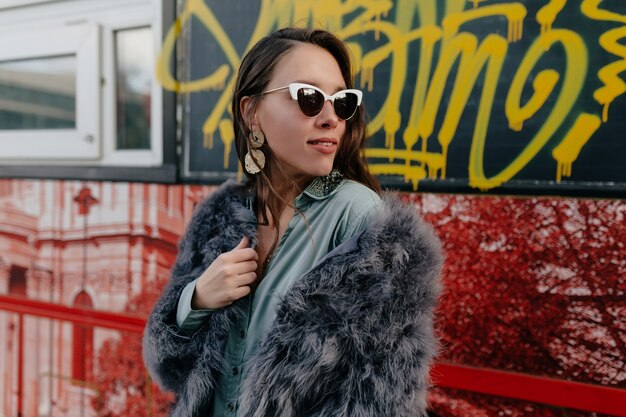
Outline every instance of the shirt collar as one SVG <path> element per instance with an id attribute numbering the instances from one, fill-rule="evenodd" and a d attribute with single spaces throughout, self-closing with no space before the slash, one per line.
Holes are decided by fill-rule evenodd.
<path id="1" fill-rule="evenodd" d="M 320 201 L 325 199 L 334 194 L 345 180 L 342 174 L 338 170 L 333 170 L 329 175 L 317 177 L 307 186 L 303 192 L 296 197 L 295 202 L 297 209 L 304 209 L 314 200 Z M 251 210 L 253 210 L 254 198 L 252 191 L 246 199 L 246 207 Z"/>
<path id="2" fill-rule="evenodd" d="M 301 197 L 306 196 L 314 200 L 323 200 L 335 193 L 339 186 L 344 180 L 343 176 L 338 170 L 333 170 L 328 175 L 315 178 L 298 197 L 297 200 Z"/>

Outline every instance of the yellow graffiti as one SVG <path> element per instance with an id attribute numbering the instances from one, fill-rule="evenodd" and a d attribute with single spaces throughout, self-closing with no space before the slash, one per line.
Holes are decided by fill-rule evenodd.
<path id="1" fill-rule="evenodd" d="M 598 71 L 598 76 L 605 85 L 594 92 L 594 99 L 603 106 L 602 117 L 602 122 L 607 122 L 609 106 L 616 98 L 626 92 L 626 85 L 618 75 L 626 69 L 626 48 L 618 42 L 626 36 L 626 27 L 621 27 L 609 31 L 600 36 L 599 43 L 606 51 L 618 56 L 623 60 L 609 64 Z M 602 0 L 584 0 L 581 6 L 582 13 L 595 20 L 617 22 L 626 24 L 626 16 L 611 11 L 599 9 L 599 6 Z"/>
<path id="2" fill-rule="evenodd" d="M 481 3 L 488 0 L 467 0 L 467 1 L 472 3 L 474 9 L 476 9 L 479 5 Z"/>
<path id="3" fill-rule="evenodd" d="M 390 24 L 378 24 L 377 26 L 363 25 L 361 31 L 373 30 L 377 29 L 381 30 L 389 40 L 387 44 L 363 56 L 360 63 L 361 73 L 361 86 L 372 90 L 374 81 L 374 68 L 393 54 L 394 58 L 391 74 L 394 80 L 403 80 L 406 76 L 406 69 L 407 63 L 406 58 L 408 44 L 419 39 L 423 40 L 422 57 L 431 58 L 434 45 L 441 35 L 441 30 L 434 26 L 427 26 L 413 30 L 405 34 L 401 33 L 396 27 Z M 379 131 L 381 123 L 385 133 L 385 146 L 392 149 L 388 159 L 393 160 L 393 150 L 395 146 L 395 135 L 401 125 L 401 115 L 398 109 L 402 91 L 403 83 L 394 83 L 388 92 L 387 99 L 368 127 Z M 405 136 L 404 141 L 407 149 L 411 149 L 417 138 L 410 138 Z M 342 31 L 338 34 L 347 37 L 355 35 L 347 31 Z M 412 121 L 416 118 L 416 114 L 412 111 L 411 116 Z M 425 90 L 425 85 L 421 84 L 417 87 Z"/>
<path id="4" fill-rule="evenodd" d="M 560 77 L 557 71 L 551 70 L 544 70 L 537 74 L 533 83 L 534 93 L 525 106 L 520 107 L 523 85 L 521 81 L 511 86 L 505 105 L 505 113 L 509 122 L 509 127 L 515 131 L 522 131 L 524 121 L 529 119 L 541 109 L 550 95 L 553 91 Z"/>
<path id="5" fill-rule="evenodd" d="M 434 74 L 431 84 L 431 87 L 428 91 L 425 106 L 417 125 L 417 135 L 422 138 L 425 143 L 434 130 L 435 121 L 441 101 L 447 78 L 451 71 L 453 65 L 457 58 L 461 56 L 460 68 L 457 72 L 455 86 L 457 88 L 462 88 L 460 81 L 463 76 L 463 71 L 468 71 L 468 61 L 476 49 L 477 43 L 476 37 L 470 34 L 460 34 L 447 44 L 445 48 L 442 52 L 442 58 L 439 62 Z"/>
<path id="6" fill-rule="evenodd" d="M 441 30 L 434 26 L 425 26 L 420 51 L 420 62 L 417 74 L 415 93 L 413 99 L 407 125 L 402 138 L 406 149 L 412 149 L 419 139 L 418 126 L 419 121 L 424 111 L 424 104 L 426 97 L 428 76 L 431 71 L 431 64 L 433 60 L 433 52 L 436 42 L 441 38 Z M 422 152 L 426 153 L 426 141 L 422 141 Z M 407 159 L 406 166 L 410 166 L 411 161 Z"/>
<path id="7" fill-rule="evenodd" d="M 626 69 L 626 48 L 619 43 L 620 40 L 626 38 L 626 27 L 622 27 L 605 32 L 600 38 L 600 45 L 607 51 L 615 55 L 622 57 L 623 61 L 618 61 L 601 68 L 598 72 L 598 76 L 605 86 L 598 89 L 594 92 L 594 97 L 603 107 L 602 119 L 605 123 L 608 119 L 608 110 L 609 106 L 614 99 L 626 92 L 626 84 L 618 75 Z"/>
<path id="8" fill-rule="evenodd" d="M 366 126 L 370 135 L 383 134 L 385 139 L 382 147 L 368 147 L 365 152 L 372 172 L 377 175 L 398 175 L 417 188 L 420 181 L 427 179 L 445 179 L 448 171 L 448 153 L 459 131 L 461 121 L 474 116 L 468 164 L 469 185 L 485 191 L 500 186 L 515 177 L 549 143 L 556 143 L 551 153 L 557 164 L 556 181 L 571 174 L 573 165 L 583 148 L 607 119 L 609 105 L 626 91 L 626 84 L 619 76 L 626 68 L 626 48 L 619 43 L 626 37 L 626 26 L 611 29 L 599 37 L 599 44 L 606 52 L 621 58 L 597 71 L 603 85 L 594 92 L 594 99 L 602 105 L 602 117 L 580 111 L 576 105 L 587 77 L 588 55 L 586 44 L 575 31 L 558 25 L 560 12 L 573 3 L 566 0 L 543 0 L 535 16 L 540 33 L 523 55 L 520 64 L 511 75 L 510 87 L 504 84 L 502 71 L 513 47 L 519 56 L 519 44 L 512 44 L 523 38 L 524 23 L 531 24 L 523 1 L 489 4 L 489 0 L 261 0 L 258 19 L 244 50 L 238 52 L 223 27 L 204 0 L 187 0 L 180 16 L 167 33 L 157 64 L 157 78 L 164 88 L 182 94 L 211 90 L 219 93 L 218 101 L 212 104 L 202 128 L 205 148 L 212 149 L 216 130 L 223 145 L 223 169 L 228 169 L 233 150 L 234 135 L 229 107 L 240 57 L 262 37 L 283 26 L 321 26 L 334 32 L 345 41 L 354 59 L 353 74 L 365 91 L 384 91 L 384 98 Z M 174 46 L 194 17 L 223 51 L 212 60 L 212 72 L 198 80 L 176 80 L 170 69 Z M 501 101 L 498 96 L 504 99 L 504 113 L 513 137 L 530 125 L 532 138 L 495 173 L 485 173 L 485 160 L 489 158 L 487 140 L 496 142 L 501 138 L 489 136 L 491 114 Z M 602 0 L 583 0 L 580 9 L 585 16 L 598 20 L 626 23 L 626 16 L 599 8 Z M 549 53 L 564 54 L 564 69 L 546 69 L 544 57 Z M 465 28 L 489 18 L 489 33 L 480 37 Z M 361 40 L 365 35 L 376 42 L 366 50 Z M 568 131 L 562 138 L 555 138 L 557 131 Z M 416 45 L 419 49 L 419 56 L 410 56 Z M 541 126 L 537 127 L 536 118 L 541 116 Z M 417 68 L 409 67 L 415 60 Z M 499 26 L 498 19 L 507 24 Z"/>
<path id="9" fill-rule="evenodd" d="M 214 109 L 205 122 L 202 129 L 204 137 L 204 143 L 207 148 L 212 149 L 213 145 L 213 135 L 217 128 L 217 126 L 224 122 L 228 123 L 232 123 L 232 119 L 220 119 L 230 103 L 231 93 L 234 87 L 235 79 L 233 76 L 228 83 L 221 96 L 217 102 Z M 220 110 L 222 111 L 215 111 Z"/>
<path id="10" fill-rule="evenodd" d="M 224 145 L 224 169 L 228 169 L 229 165 L 229 157 L 233 140 L 234 140 L 234 132 L 232 123 L 228 119 L 224 119 L 220 121 L 219 126 L 220 137 Z"/>
<path id="11" fill-rule="evenodd" d="M 541 25 L 541 35 L 544 35 L 552 29 L 552 26 L 557 16 L 566 4 L 567 0 L 551 0 L 548 4 L 544 6 L 537 12 L 536 17 L 537 22 Z"/>
<path id="12" fill-rule="evenodd" d="M 363 56 L 359 65 L 361 69 L 361 86 L 373 85 L 373 68 L 393 54 L 390 77 L 401 82 L 391 84 L 387 93 L 387 97 L 377 115 L 374 116 L 367 128 L 371 131 L 377 131 L 383 128 L 385 132 L 385 146 L 391 148 L 391 153 L 388 160 L 393 161 L 393 150 L 395 146 L 395 135 L 401 124 L 401 115 L 399 109 L 401 95 L 407 68 L 406 63 L 407 45 L 411 40 L 419 38 L 423 31 L 418 29 L 404 35 L 395 26 L 388 22 L 381 22 L 377 23 L 367 23 L 360 26 L 356 25 L 348 25 L 344 30 L 337 32 L 339 36 L 346 39 L 370 31 L 378 31 L 384 34 L 388 41 L 386 45 Z"/>
<path id="13" fill-rule="evenodd" d="M 577 159 L 582 148 L 601 125 L 601 119 L 596 115 L 584 113 L 579 115 L 577 119 L 566 135 L 561 143 L 553 149 L 552 154 L 553 158 L 558 161 L 557 170 L 557 182 L 561 181 L 562 176 L 571 176 L 573 162 Z"/>
<path id="14" fill-rule="evenodd" d="M 592 19 L 604 21 L 612 21 L 626 24 L 626 16 L 611 11 L 599 9 L 599 5 L 604 0 L 584 0 L 581 5 L 581 9 L 582 13 Z"/>
<path id="15" fill-rule="evenodd" d="M 436 24 L 437 2 L 427 2 L 411 0 L 399 0 L 398 9 L 404 11 L 396 16 L 396 24 L 401 33 L 414 33 L 414 38 L 407 38 L 407 41 L 421 40 L 420 49 L 419 65 L 415 80 L 415 89 L 412 99 L 409 116 L 402 137 L 405 149 L 413 149 L 419 138 L 417 127 L 420 118 L 423 111 L 433 59 L 435 45 L 442 38 L 442 31 Z M 411 163 L 413 159 L 405 158 L 405 181 L 424 174 L 425 170 L 411 170 Z M 458 0 L 454 1 L 448 0 L 446 4 L 446 12 L 456 12 L 464 8 L 464 4 Z M 412 27 L 415 14 L 419 17 L 422 24 L 417 31 Z M 426 154 L 426 144 L 423 140 L 421 153 Z M 390 140 L 392 148 L 395 144 L 395 136 Z M 399 58 L 404 56 L 403 51 L 397 51 Z M 393 160 L 393 152 L 388 157 Z M 418 181 L 413 181 L 415 188 Z M 421 161 L 422 166 L 427 161 Z M 386 142 L 390 138 L 386 136 Z"/>
<path id="16" fill-rule="evenodd" d="M 568 65 L 564 78 L 562 89 L 550 114 L 535 136 L 524 149 L 509 165 L 496 175 L 487 178 L 483 169 L 483 162 L 486 132 L 486 128 L 483 124 L 478 130 L 478 121 L 475 131 L 470 152 L 469 173 L 470 185 L 482 189 L 489 189 L 500 185 L 509 180 L 523 168 L 543 147 L 561 125 L 570 112 L 582 88 L 586 74 L 587 62 L 587 52 L 583 41 L 576 33 L 566 30 L 559 29 L 546 33 L 550 47 L 559 42 L 566 52 L 566 62 L 571 63 L 576 61 L 577 65 Z M 546 51 L 542 45 L 543 41 L 538 39 L 533 44 L 521 64 L 519 69 L 514 78 L 509 94 L 515 93 L 520 88 L 519 84 L 524 84 L 529 77 L 532 70 Z"/>
<path id="17" fill-rule="evenodd" d="M 476 9 L 465 11 L 461 13 L 453 13 L 446 16 L 443 20 L 442 25 L 444 32 L 444 36 L 448 38 L 458 33 L 460 26 L 464 23 L 480 19 L 486 17 L 491 17 L 501 15 L 507 18 L 508 23 L 507 40 L 513 42 L 520 40 L 522 36 L 523 26 L 523 20 L 526 15 L 526 9 L 522 4 L 516 3 L 503 4 L 487 6 Z"/>
<path id="18" fill-rule="evenodd" d="M 485 136 L 495 93 L 501 70 L 508 46 L 507 42 L 499 36 L 489 35 L 480 46 L 476 55 L 468 65 L 466 75 L 458 94 L 453 90 L 451 102 L 451 110 L 448 114 L 441 129 L 439 136 L 445 160 L 447 156 L 447 149 L 456 131 L 462 112 L 470 96 L 471 88 L 477 81 L 483 66 L 487 65 L 485 80 L 478 111 L 474 133 L 474 138 Z M 470 170 L 470 185 L 473 179 Z M 445 178 L 445 171 L 442 171 L 442 178 Z M 470 161 L 473 155 L 470 154 Z M 474 149 L 472 145 L 472 153 Z"/>
<path id="19" fill-rule="evenodd" d="M 169 65 L 177 38 L 179 37 L 183 27 L 194 16 L 200 20 L 205 28 L 212 34 L 223 49 L 231 67 L 236 67 L 239 62 L 239 57 L 227 34 L 222 29 L 214 15 L 202 0 L 188 0 L 184 11 L 169 31 L 164 41 L 163 47 L 157 59 L 156 74 L 157 79 L 166 89 L 180 93 L 196 91 L 207 89 L 219 89 L 223 88 L 230 71 L 227 65 L 222 65 L 212 74 L 202 79 L 182 83 L 175 80 L 171 73 Z"/>

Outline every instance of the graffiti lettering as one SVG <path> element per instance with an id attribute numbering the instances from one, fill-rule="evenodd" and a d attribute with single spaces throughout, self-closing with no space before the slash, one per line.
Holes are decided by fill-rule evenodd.
<path id="1" fill-rule="evenodd" d="M 626 92 L 626 85 L 619 76 L 622 71 L 626 70 L 626 47 L 619 44 L 620 40 L 626 37 L 626 27 L 622 27 L 607 32 L 600 37 L 600 45 L 607 51 L 625 59 L 608 65 L 601 69 L 598 73 L 599 78 L 604 82 L 605 86 L 599 89 L 594 92 L 594 97 L 598 102 L 604 106 L 602 119 L 605 123 L 608 119 L 608 107 L 613 100 Z"/>
<path id="2" fill-rule="evenodd" d="M 553 30 L 547 32 L 534 42 L 524 59 L 513 81 L 511 90 L 512 94 L 507 99 L 507 103 L 513 100 L 513 93 L 519 98 L 518 92 L 542 55 L 546 52 L 543 45 L 547 43 L 549 47 L 556 43 L 560 43 L 565 49 L 567 62 L 582 62 L 582 65 L 568 65 L 562 88 L 555 105 L 544 124 L 522 152 L 503 170 L 498 174 L 490 178 L 486 178 L 483 169 L 483 153 L 485 141 L 486 127 L 475 131 L 470 156 L 469 176 L 471 185 L 483 189 L 487 189 L 495 187 L 510 179 L 524 167 L 541 149 L 554 134 L 561 125 L 571 110 L 582 88 L 586 71 L 586 48 L 581 38 L 575 33 L 565 30 Z M 539 82 L 550 83 L 556 77 L 549 72 L 539 78 Z M 519 113 L 513 117 L 513 126 L 520 127 Z M 514 107 L 511 103 L 510 108 Z M 549 85 L 545 84 L 544 88 Z"/>
<path id="3" fill-rule="evenodd" d="M 386 91 L 368 125 L 370 135 L 384 134 L 384 146 L 369 146 L 366 151 L 373 174 L 400 176 L 416 188 L 422 179 L 446 179 L 449 148 L 459 133 L 459 125 L 469 106 L 476 109 L 468 161 L 468 180 L 471 187 L 488 190 L 510 181 L 550 142 L 556 144 L 551 153 L 557 165 L 556 182 L 571 174 L 573 164 L 603 122 L 607 122 L 609 105 L 626 92 L 626 84 L 619 76 L 626 68 L 626 48 L 619 43 L 626 37 L 626 25 L 608 30 L 597 41 L 606 53 L 616 55 L 620 59 L 603 67 L 596 73 L 603 85 L 593 93 L 593 99 L 601 105 L 601 117 L 575 106 L 581 96 L 588 72 L 588 43 L 574 30 L 554 27 L 568 0 L 548 0 L 536 11 L 533 21 L 526 19 L 528 12 L 524 1 L 495 3 L 488 0 L 448 0 L 444 2 L 416 0 L 381 1 L 371 0 L 344 1 L 338 0 L 261 0 L 255 27 L 243 53 L 261 38 L 277 27 L 289 25 L 320 25 L 335 32 L 346 41 L 355 58 L 355 73 L 364 89 Z M 179 93 L 190 93 L 206 90 L 221 91 L 218 100 L 212 107 L 202 128 L 206 149 L 214 148 L 213 135 L 217 130 L 224 147 L 224 169 L 228 169 L 234 135 L 228 109 L 236 71 L 241 57 L 209 6 L 202 0 L 188 0 L 182 13 L 167 35 L 158 61 L 157 76 L 164 88 Z M 177 81 L 168 70 L 175 42 L 193 16 L 223 50 L 226 61 L 201 80 Z M 498 102 L 495 94 L 507 88 L 503 111 L 512 134 L 523 131 L 528 122 L 541 115 L 542 123 L 526 144 L 506 165 L 493 175 L 484 173 L 491 115 Z M 589 19 L 626 24 L 626 16 L 600 8 L 601 0 L 583 0 L 579 11 Z M 539 24 L 539 34 L 521 56 L 519 46 L 510 46 L 524 37 L 523 24 Z M 508 86 L 503 83 L 503 68 L 513 50 L 521 60 Z M 545 68 L 545 56 L 564 53 L 564 69 Z M 489 33 L 481 36 L 465 28 L 484 20 L 489 22 Z M 390 79 L 386 86 L 374 79 L 378 68 L 385 68 L 384 75 Z M 410 73 L 409 62 L 418 58 L 417 71 Z M 363 36 L 373 36 L 375 44 L 363 42 Z M 560 139 L 554 136 L 563 131 L 568 132 Z M 428 143 L 435 132 L 437 143 Z M 419 57 L 410 56 L 419 47 Z M 498 27 L 501 18 L 507 27 Z M 524 89 L 532 85 L 531 95 Z"/>

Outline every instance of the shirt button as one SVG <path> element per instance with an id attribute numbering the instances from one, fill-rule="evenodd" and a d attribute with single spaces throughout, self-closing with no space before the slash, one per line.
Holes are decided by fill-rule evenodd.
<path id="1" fill-rule="evenodd" d="M 232 367 L 232 371 L 233 375 L 237 375 L 239 372 L 238 368 L 234 367 L 233 369 Z"/>
<path id="2" fill-rule="evenodd" d="M 227 410 L 230 412 L 234 411 L 235 408 L 233 403 L 231 402 L 227 404 Z"/>
<path id="3" fill-rule="evenodd" d="M 245 336 L 245 331 L 242 329 L 239 334 L 241 338 L 244 338 Z"/>

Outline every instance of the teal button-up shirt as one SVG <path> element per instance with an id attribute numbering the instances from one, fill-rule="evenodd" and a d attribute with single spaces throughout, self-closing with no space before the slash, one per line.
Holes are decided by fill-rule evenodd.
<path id="1" fill-rule="evenodd" d="M 238 406 L 239 389 L 247 370 L 246 362 L 257 352 L 259 344 L 268 331 L 275 318 L 278 305 L 282 297 L 296 281 L 315 265 L 329 252 L 344 241 L 362 231 L 367 224 L 369 216 L 381 200 L 373 190 L 351 180 L 342 180 L 329 187 L 323 178 L 316 178 L 295 200 L 296 211 L 282 237 L 266 270 L 265 275 L 254 292 L 247 297 L 245 305 L 246 314 L 231 328 L 225 350 L 224 357 L 227 364 L 227 372 L 219 376 L 212 407 L 211 417 L 235 417 Z M 183 330 L 195 330 L 210 312 L 206 310 L 191 310 L 191 303 L 196 281 L 192 281 L 185 288 L 180 298 L 177 313 L 177 323 Z"/>

